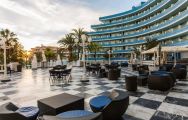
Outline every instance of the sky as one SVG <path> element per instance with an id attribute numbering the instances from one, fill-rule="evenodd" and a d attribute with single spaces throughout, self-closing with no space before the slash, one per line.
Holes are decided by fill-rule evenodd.
<path id="1" fill-rule="evenodd" d="M 0 29 L 8 29 L 12 31 L 18 35 L 19 40 L 23 45 L 26 50 L 28 50 L 33 47 L 42 45 L 56 45 L 57 41 L 61 39 L 66 34 L 72 31 L 72 29 L 83 28 L 88 31 L 91 31 L 90 25 L 95 24 L 100 24 L 99 17 L 113 14 L 126 11 L 126 10 L 130 10 L 133 6 L 139 5 L 141 1 L 148 1 L 146 0 L 0 0 Z"/>

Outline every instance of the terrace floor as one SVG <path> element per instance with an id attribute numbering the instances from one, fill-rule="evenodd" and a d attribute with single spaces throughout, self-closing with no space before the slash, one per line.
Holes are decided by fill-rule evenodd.
<path id="1" fill-rule="evenodd" d="M 122 90 L 126 92 L 130 95 L 130 104 L 124 116 L 123 116 L 125 120 L 188 120 L 188 81 L 179 81 L 172 90 L 165 92 L 156 91 L 150 90 L 146 87 L 138 87 L 137 92 L 129 92 L 125 90 L 125 84 L 124 75 L 137 74 L 133 72 L 128 68 L 122 68 L 122 78 L 116 81 L 110 81 L 105 78 L 96 78 L 94 74 L 89 77 L 90 82 L 86 83 L 81 83 L 80 80 L 82 74 L 82 69 L 78 67 L 73 67 L 72 74 L 72 80 L 69 84 L 56 86 L 49 86 L 49 74 L 48 69 L 39 69 L 33 71 L 29 69 L 25 69 L 22 73 L 14 73 L 11 75 L 12 81 L 7 83 L 0 83 L 0 105 L 9 101 L 13 102 L 21 106 L 37 106 L 37 100 L 39 99 L 48 97 L 62 93 L 67 93 L 80 96 L 85 97 L 85 103 L 86 109 L 90 110 L 88 103 L 91 98 L 95 96 L 105 94 L 109 94 L 110 91 L 114 89 L 118 89 Z"/>

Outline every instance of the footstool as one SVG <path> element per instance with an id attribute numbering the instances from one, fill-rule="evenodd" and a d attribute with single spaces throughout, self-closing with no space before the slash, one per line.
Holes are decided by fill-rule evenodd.
<path id="1" fill-rule="evenodd" d="M 146 76 L 138 76 L 137 79 L 137 84 L 140 86 L 146 86 L 147 84 L 148 77 Z"/>
<path id="2" fill-rule="evenodd" d="M 136 91 L 137 89 L 137 76 L 127 76 L 125 77 L 126 85 L 126 89 L 129 91 Z"/>
<path id="3" fill-rule="evenodd" d="M 50 97 L 39 100 L 37 101 L 40 112 L 40 115 L 56 115 L 61 113 L 64 112 L 72 110 L 84 110 L 84 98 L 73 95 L 67 94 L 68 93 L 64 93 Z"/>

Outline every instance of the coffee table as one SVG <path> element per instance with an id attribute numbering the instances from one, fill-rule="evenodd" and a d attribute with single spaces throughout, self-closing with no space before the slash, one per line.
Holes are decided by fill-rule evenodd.
<path id="1" fill-rule="evenodd" d="M 47 98 L 42 99 L 37 101 L 38 106 L 40 111 L 40 115 L 56 115 L 63 112 L 73 110 L 84 110 L 84 98 L 83 98 L 76 96 L 64 93 L 62 94 L 61 94 Z"/>

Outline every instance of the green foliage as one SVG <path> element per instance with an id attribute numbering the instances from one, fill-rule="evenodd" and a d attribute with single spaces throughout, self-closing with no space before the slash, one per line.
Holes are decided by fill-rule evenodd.
<path id="1" fill-rule="evenodd" d="M 94 52 L 95 54 L 94 53 L 95 60 L 96 62 L 96 53 L 99 52 L 102 47 L 101 45 L 96 43 L 97 42 L 91 42 L 87 47 L 90 52 Z"/>
<path id="2" fill-rule="evenodd" d="M 36 52 L 35 55 L 36 53 L 37 62 L 42 62 L 42 52 Z"/>
<path id="3" fill-rule="evenodd" d="M 75 42 L 72 34 L 66 34 L 65 37 L 58 41 L 58 44 L 65 46 L 66 46 L 69 52 L 69 61 L 73 61 L 74 60 L 73 57 L 73 50 L 75 47 Z"/>
<path id="4" fill-rule="evenodd" d="M 56 55 L 56 54 L 52 49 L 48 48 L 46 48 L 44 52 L 46 57 L 47 61 L 54 60 L 57 58 Z"/>
<path id="5" fill-rule="evenodd" d="M 158 39 L 147 37 L 146 40 L 145 46 L 145 50 L 148 50 L 157 46 L 159 43 L 157 40 Z"/>
<path id="6" fill-rule="evenodd" d="M 24 57 L 23 59 L 23 51 L 24 51 L 23 47 L 18 41 L 17 35 L 13 32 L 9 31 L 11 30 L 6 29 L 3 29 L 0 31 L 0 35 L 4 38 L 5 38 L 6 41 L 5 42 L 7 47 L 8 45 L 9 49 L 8 48 L 6 52 L 7 58 L 7 63 L 12 62 L 18 62 L 23 61 Z M 2 55 L 3 50 L 0 51 L 1 53 Z M 0 58 L 0 59 L 3 59 L 3 57 Z M 0 62 L 1 61 L 3 60 L 0 60 Z"/>
<path id="7" fill-rule="evenodd" d="M 82 43 L 82 38 L 81 37 L 82 35 L 86 35 L 86 30 L 85 32 L 83 28 L 77 28 L 79 29 L 75 29 L 71 30 L 74 32 L 70 34 L 73 35 L 74 39 L 77 39 L 78 41 L 78 43 Z M 82 47 L 78 44 L 75 45 L 77 52 L 77 56 L 79 59 L 79 54 L 82 49 Z"/>
<path id="8" fill-rule="evenodd" d="M 62 59 L 66 57 L 64 51 L 67 51 L 66 48 L 60 48 L 57 50 L 57 54 L 60 55 L 61 60 Z"/>
<path id="9" fill-rule="evenodd" d="M 140 51 L 135 45 L 133 48 L 133 51 L 137 56 L 140 55 Z"/>

